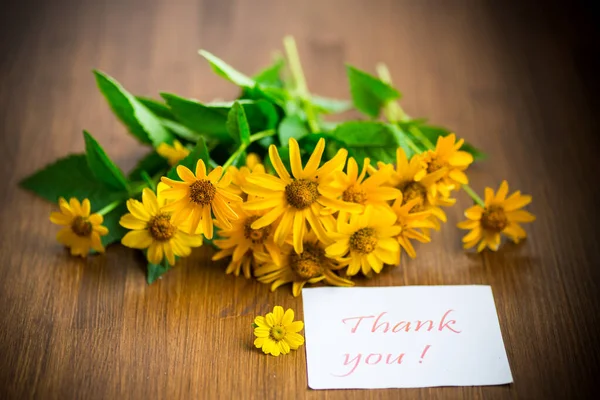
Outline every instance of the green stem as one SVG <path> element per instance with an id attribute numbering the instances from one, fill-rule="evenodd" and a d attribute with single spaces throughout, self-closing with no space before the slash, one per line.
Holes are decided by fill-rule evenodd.
<path id="1" fill-rule="evenodd" d="M 474 200 L 474 202 L 483 207 L 485 207 L 485 203 L 484 202 L 478 194 L 467 184 L 463 184 L 462 187 L 465 192 Z"/>
<path id="2" fill-rule="evenodd" d="M 103 216 L 107 214 L 113 210 L 122 203 L 122 200 L 117 200 L 105 206 L 105 207 L 95 213 L 102 215 Z"/>
<path id="3" fill-rule="evenodd" d="M 400 105 L 397 101 L 392 100 L 384 106 L 384 113 L 389 122 L 393 123 L 406 120 L 409 118 Z M 391 75 L 388 68 L 386 64 L 382 63 L 378 63 L 376 66 L 377 73 L 381 80 L 389 85 L 392 85 L 392 80 Z"/>
<path id="4" fill-rule="evenodd" d="M 413 126 L 412 125 L 409 129 L 409 130 L 421 143 L 429 149 L 432 150 L 436 147 L 435 146 L 417 127 Z"/>
<path id="5" fill-rule="evenodd" d="M 287 57 L 289 67 L 294 83 L 295 89 L 300 99 L 303 108 L 306 114 L 307 122 L 312 133 L 318 133 L 320 129 L 312 103 L 310 101 L 310 94 L 307 86 L 306 81 L 301 64 L 295 40 L 292 36 L 286 36 L 284 39 L 284 45 Z"/>
<path id="6" fill-rule="evenodd" d="M 246 144 L 241 144 L 237 150 L 232 154 L 222 166 L 225 171 L 229 167 L 230 167 L 234 160 L 242 153 L 246 150 L 247 146 Z"/>
<path id="7" fill-rule="evenodd" d="M 267 130 L 259 132 L 250 136 L 250 143 L 257 141 L 266 137 L 272 136 L 277 132 L 273 129 L 269 129 L 271 130 Z"/>

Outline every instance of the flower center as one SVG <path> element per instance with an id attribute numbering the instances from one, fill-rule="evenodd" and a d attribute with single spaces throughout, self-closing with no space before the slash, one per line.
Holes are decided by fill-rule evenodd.
<path id="1" fill-rule="evenodd" d="M 201 205 L 209 205 L 212 201 L 216 193 L 216 189 L 212 183 L 208 180 L 197 180 L 189 186 L 190 193 L 189 194 L 190 200 L 195 203 Z"/>
<path id="2" fill-rule="evenodd" d="M 350 236 L 349 243 L 351 250 L 353 250 L 363 254 L 368 254 L 375 250 L 376 246 L 378 242 L 375 236 L 375 232 L 373 228 L 366 227 L 359 230 L 355 232 Z"/>
<path id="3" fill-rule="evenodd" d="M 425 204 L 427 197 L 427 191 L 425 187 L 418 182 L 412 181 L 402 187 L 401 189 L 403 196 L 402 206 L 414 199 L 420 199 L 420 203 L 416 205 L 409 211 L 415 212 L 421 209 L 423 204 Z"/>
<path id="4" fill-rule="evenodd" d="M 85 218 L 81 216 L 76 216 L 73 220 L 71 224 L 71 228 L 74 233 L 78 236 L 83 237 L 89 237 L 92 232 L 92 224 Z"/>
<path id="5" fill-rule="evenodd" d="M 481 220 L 481 224 L 484 229 L 496 232 L 500 232 L 504 230 L 508 224 L 508 219 L 502 207 L 498 206 L 489 206 L 483 213 Z"/>
<path id="6" fill-rule="evenodd" d="M 252 223 L 256 221 L 260 217 L 256 216 L 250 216 L 246 221 L 244 225 L 244 235 L 247 239 L 251 240 L 253 244 L 262 244 L 266 240 L 269 235 L 271 230 L 271 226 L 266 226 L 259 229 L 255 229 L 251 228 Z"/>
<path id="7" fill-rule="evenodd" d="M 367 194 L 362 189 L 351 186 L 343 192 L 342 197 L 343 201 L 348 202 L 360 204 L 364 204 L 367 199 Z"/>
<path id="8" fill-rule="evenodd" d="M 317 199 L 319 195 L 317 182 L 312 181 L 305 179 L 294 180 L 294 181 L 286 186 L 285 191 L 287 202 L 295 208 L 301 210 L 306 208 L 313 204 Z"/>
<path id="9" fill-rule="evenodd" d="M 274 341 L 278 341 L 282 340 L 285 336 L 286 331 L 284 327 L 279 325 L 275 325 L 277 326 L 273 326 L 270 330 L 270 336 Z"/>
<path id="10" fill-rule="evenodd" d="M 322 265 L 325 254 L 324 250 L 317 245 L 312 243 L 304 243 L 304 251 L 300 254 L 292 253 L 289 257 L 289 262 L 292 269 L 300 280 L 306 280 L 318 277 L 323 273 Z"/>
<path id="11" fill-rule="evenodd" d="M 437 171 L 444 167 L 445 167 L 445 163 L 441 162 L 436 156 L 434 156 L 428 161 L 427 170 L 428 173 L 432 173 Z"/>
<path id="12" fill-rule="evenodd" d="M 178 229 L 170 223 L 170 215 L 166 213 L 161 213 L 153 217 L 148 223 L 148 230 L 150 234 L 155 240 L 160 241 L 165 241 L 170 239 L 174 236 Z"/>

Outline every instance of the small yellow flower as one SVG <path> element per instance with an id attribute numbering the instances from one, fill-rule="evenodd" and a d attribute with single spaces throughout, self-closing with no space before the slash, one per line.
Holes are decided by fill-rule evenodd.
<path id="1" fill-rule="evenodd" d="M 86 198 L 80 203 L 78 199 L 72 198 L 67 202 L 62 196 L 59 201 L 60 212 L 52 212 L 50 216 L 50 221 L 55 224 L 65 226 L 64 228 L 59 231 L 56 237 L 58 242 L 70 248 L 71 255 L 78 255 L 85 258 L 91 248 L 99 252 L 105 252 L 100 237 L 108 234 L 108 229 L 102 225 L 103 220 L 103 216 L 99 214 L 90 214 L 91 208 L 90 201 Z"/>
<path id="2" fill-rule="evenodd" d="M 390 218 L 374 211 L 369 205 L 362 215 L 350 215 L 349 221 L 345 218 L 338 218 L 336 232 L 330 232 L 329 236 L 334 242 L 325 249 L 327 257 L 338 259 L 342 265 L 349 265 L 346 274 L 350 276 L 356 275 L 360 270 L 366 276 L 371 276 L 373 271 L 379 274 L 385 264 L 395 265 L 398 261 L 399 255 L 399 244 L 395 237 L 399 235 L 402 228 L 394 224 L 397 217 Z"/>
<path id="3" fill-rule="evenodd" d="M 265 174 L 265 169 L 263 164 L 256 163 L 251 166 L 243 166 L 239 168 L 239 169 L 233 166 L 230 166 L 227 171 L 231 175 L 232 181 L 228 189 L 233 193 L 241 197 L 242 199 L 247 200 L 248 196 L 244 191 L 243 193 L 242 187 L 248 185 L 247 177 L 254 173 L 258 173 Z M 256 198 L 256 196 L 249 196 L 252 198 Z"/>
<path id="4" fill-rule="evenodd" d="M 191 152 L 187 148 L 182 145 L 178 140 L 174 140 L 172 146 L 166 143 L 162 143 L 156 148 L 156 152 L 162 157 L 167 159 L 169 165 L 176 165 L 180 161 L 186 157 Z"/>
<path id="5" fill-rule="evenodd" d="M 252 223 L 260 217 L 259 213 L 242 210 L 241 206 L 237 206 L 234 211 L 239 215 L 239 219 L 232 222 L 231 228 L 223 228 L 216 222 L 217 227 L 221 228 L 218 233 L 221 238 L 213 241 L 214 245 L 221 250 L 216 253 L 211 260 L 218 260 L 226 257 L 231 256 L 231 260 L 226 271 L 227 274 L 232 273 L 236 276 L 240 275 L 240 268 L 247 279 L 251 278 L 251 269 L 253 262 L 253 255 L 257 252 L 267 252 L 269 258 L 278 266 L 281 262 L 280 248 L 274 243 L 273 236 L 273 230 L 270 225 L 257 229 L 251 228 Z"/>
<path id="6" fill-rule="evenodd" d="M 246 156 L 246 161 L 245 163 L 248 168 L 252 169 L 257 165 L 263 164 L 261 159 L 260 156 L 255 153 L 248 153 Z"/>
<path id="7" fill-rule="evenodd" d="M 306 232 L 306 220 L 321 241 L 327 242 L 328 238 L 323 225 L 320 214 L 324 207 L 338 208 L 339 204 L 332 202 L 321 193 L 322 185 L 334 171 L 341 171 L 345 163 L 347 153 L 346 149 L 340 149 L 332 159 L 319 166 L 325 147 L 325 141 L 320 139 L 305 167 L 302 166 L 300 150 L 297 141 L 291 137 L 289 141 L 289 151 L 292 177 L 288 172 L 283 163 L 275 146 L 271 145 L 269 149 L 270 160 L 277 173 L 278 177 L 267 174 L 254 173 L 247 177 L 248 184 L 242 188 L 247 194 L 263 198 L 251 200 L 244 204 L 245 210 L 264 210 L 268 212 L 252 224 L 252 228 L 257 229 L 270 225 L 276 221 L 280 221 L 275 231 L 275 242 L 281 247 L 291 234 L 294 249 L 298 253 L 302 253 L 303 239 Z M 352 213 L 357 209 L 361 209 L 360 205 L 350 204 L 342 209 Z"/>
<path id="8" fill-rule="evenodd" d="M 348 203 L 361 205 L 360 209 L 355 210 L 358 212 L 363 212 L 365 206 L 370 205 L 379 212 L 391 214 L 391 211 L 388 201 L 396 199 L 400 195 L 400 191 L 394 188 L 384 186 L 390 179 L 391 170 L 387 168 L 372 171 L 371 176 L 366 177 L 367 170 L 369 169 L 370 161 L 368 157 L 364 159 L 362 171 L 359 173 L 358 165 L 355 158 L 349 157 L 347 167 L 347 173 L 339 171 L 331 175 L 329 179 L 320 191 L 332 204 L 337 204 L 337 208 L 329 208 L 328 211 L 332 212 L 347 207 Z"/>
<path id="9" fill-rule="evenodd" d="M 523 195 L 518 191 L 507 197 L 509 189 L 507 181 L 503 181 L 495 195 L 492 188 L 486 187 L 485 192 L 485 207 L 474 205 L 465 211 L 466 220 L 456 225 L 461 229 L 466 229 L 471 231 L 463 238 L 464 248 L 468 249 L 479 243 L 476 251 L 481 252 L 486 246 L 494 251 L 498 250 L 501 240 L 501 234 L 508 236 L 513 242 L 517 243 L 528 235 L 518 223 L 527 223 L 535 220 L 535 216 L 528 212 L 521 209 L 532 201 L 532 197 L 528 195 Z"/>
<path id="10" fill-rule="evenodd" d="M 390 184 L 401 191 L 403 195 L 401 206 L 415 199 L 418 200 L 410 211 L 415 212 L 427 211 L 432 215 L 431 220 L 434 222 L 436 231 L 440 229 L 440 225 L 438 221 L 446 222 L 446 216 L 443 210 L 438 206 L 449 206 L 455 204 L 455 199 L 448 199 L 440 197 L 437 189 L 436 182 L 446 174 L 446 167 L 430 173 L 424 169 L 424 164 L 420 155 L 414 155 L 409 162 L 402 148 L 398 148 L 396 154 L 396 168 L 390 176 Z M 392 167 L 380 162 L 378 166 L 380 170 Z"/>
<path id="11" fill-rule="evenodd" d="M 422 243 L 428 243 L 431 239 L 428 233 L 430 228 L 435 228 L 435 224 L 430 217 L 431 214 L 427 211 L 417 212 L 410 212 L 417 203 L 419 199 L 415 199 L 403 204 L 403 199 L 401 194 L 393 204 L 392 209 L 395 213 L 397 217 L 396 225 L 400 227 L 401 231 L 396 238 L 401 248 L 412 258 L 416 258 L 416 252 L 410 240 L 416 240 Z"/>
<path id="12" fill-rule="evenodd" d="M 449 198 L 451 190 L 458 190 L 462 184 L 468 184 L 468 178 L 464 172 L 473 161 L 472 155 L 467 152 L 459 150 L 464 143 L 464 139 L 460 139 L 456 142 L 456 135 L 453 133 L 444 137 L 439 135 L 435 149 L 423 153 L 422 160 L 426 166 L 426 170 L 421 172 L 421 177 L 427 173 L 431 174 L 443 169 L 445 173 L 436 183 L 435 187 L 442 197 Z"/>
<path id="13" fill-rule="evenodd" d="M 131 198 L 127 202 L 128 213 L 122 216 L 119 222 L 121 226 L 131 230 L 122 239 L 122 244 L 128 247 L 138 249 L 148 249 L 147 254 L 148 261 L 154 264 L 160 264 L 165 256 L 170 265 L 175 265 L 175 256 L 186 257 L 190 255 L 192 247 L 202 246 L 202 236 L 194 236 L 184 232 L 172 222 L 170 214 L 161 210 L 167 200 L 162 196 L 167 186 L 161 182 L 158 186 L 157 191 L 158 196 L 148 188 L 143 189 L 142 196 L 142 202 Z"/>
<path id="14" fill-rule="evenodd" d="M 202 159 L 198 159 L 194 173 L 186 167 L 181 165 L 177 166 L 177 174 L 184 181 L 176 181 L 163 176 L 161 180 L 171 188 L 164 190 L 163 197 L 174 201 L 165 205 L 161 211 L 172 212 L 172 223 L 178 225 L 189 219 L 190 233 L 202 234 L 210 240 L 213 236 L 213 226 L 212 213 L 223 228 L 231 228 L 231 220 L 236 220 L 238 216 L 231 207 L 230 202 L 242 202 L 241 198 L 227 189 L 231 182 L 231 175 L 227 173 L 223 174 L 223 169 L 220 165 L 214 169 L 207 175 L 206 167 Z"/>
<path id="15" fill-rule="evenodd" d="M 254 344 L 257 348 L 261 348 L 265 354 L 271 354 L 276 357 L 282 354 L 287 354 L 292 350 L 297 350 L 304 342 L 304 337 L 298 333 L 303 329 L 304 325 L 302 321 L 294 321 L 294 311 L 288 308 L 285 312 L 281 306 L 275 306 L 272 313 L 269 313 L 265 316 L 257 316 L 254 321 L 255 326 L 254 331 L 255 339 Z"/>
<path id="16" fill-rule="evenodd" d="M 261 283 L 271 283 L 271 291 L 275 291 L 280 286 L 292 282 L 292 292 L 295 297 L 299 296 L 305 284 L 322 281 L 330 285 L 339 286 L 354 286 L 353 282 L 337 275 L 333 270 L 344 268 L 332 259 L 326 257 L 324 244 L 318 240 L 317 236 L 311 230 L 304 238 L 303 249 L 302 253 L 296 253 L 290 245 L 285 244 L 281 251 L 281 260 L 279 264 L 268 254 L 257 252 L 255 256 L 260 265 L 255 271 L 255 275 Z"/>

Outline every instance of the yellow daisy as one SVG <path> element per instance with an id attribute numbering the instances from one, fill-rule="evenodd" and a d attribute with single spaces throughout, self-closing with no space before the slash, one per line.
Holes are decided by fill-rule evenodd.
<path id="1" fill-rule="evenodd" d="M 330 232 L 329 234 L 334 243 L 325 248 L 327 257 L 336 259 L 344 265 L 348 265 L 347 276 L 356 275 L 360 270 L 366 276 L 371 276 L 372 271 L 380 273 L 385 263 L 393 265 L 397 263 L 400 249 L 399 244 L 395 237 L 399 235 L 402 227 L 394 225 L 396 218 L 383 217 L 382 214 L 373 212 L 372 206 L 368 206 L 362 215 L 350 215 L 349 220 L 345 218 L 338 218 L 336 232 Z"/>
<path id="2" fill-rule="evenodd" d="M 441 169 L 445 169 L 445 173 L 436 183 L 436 189 L 440 192 L 442 197 L 450 197 L 450 190 L 458 190 L 462 184 L 468 184 L 468 179 L 464 171 L 473 161 L 472 155 L 467 152 L 459 150 L 464 143 L 464 139 L 460 139 L 456 142 L 456 135 L 453 133 L 444 137 L 439 135 L 435 150 L 430 150 L 422 154 L 422 160 L 426 166 L 426 170 L 421 172 L 422 175 L 433 173 Z"/>
<path id="3" fill-rule="evenodd" d="M 292 292 L 295 297 L 299 296 L 303 287 L 307 283 L 315 283 L 321 281 L 334 286 L 354 286 L 353 282 L 337 275 L 333 270 L 339 269 L 343 267 L 332 259 L 326 257 L 324 244 L 317 237 L 312 231 L 305 235 L 303 242 L 303 251 L 299 254 L 295 252 L 291 246 L 286 244 L 281 250 L 282 256 L 279 264 L 268 254 L 258 252 L 254 255 L 261 265 L 255 269 L 255 275 L 261 283 L 271 283 L 271 291 L 275 291 L 280 286 L 292 282 Z"/>
<path id="4" fill-rule="evenodd" d="M 416 252 L 410 240 L 416 240 L 422 243 L 428 243 L 431 239 L 428 233 L 429 228 L 435 228 L 435 223 L 431 220 L 429 211 L 415 212 L 411 212 L 420 199 L 414 199 L 406 203 L 402 202 L 404 201 L 401 193 L 394 203 L 392 209 L 395 213 L 397 217 L 396 225 L 400 227 L 401 231 L 396 238 L 401 248 L 412 258 L 416 258 Z"/>
<path id="5" fill-rule="evenodd" d="M 185 166 L 179 165 L 177 169 L 177 174 L 184 181 L 176 181 L 163 176 L 161 180 L 171 188 L 164 190 L 163 196 L 174 201 L 165 205 L 161 211 L 172 212 L 172 223 L 178 225 L 189 219 L 191 233 L 202 234 L 210 240 L 213 236 L 213 226 L 212 213 L 223 228 L 231 228 L 231 220 L 236 220 L 238 217 L 231 207 L 230 202 L 242 202 L 241 198 L 227 189 L 231 182 L 231 174 L 223 174 L 223 168 L 219 166 L 215 168 L 207 175 L 206 167 L 202 159 L 198 159 L 194 173 Z"/>
<path id="6" fill-rule="evenodd" d="M 107 235 L 109 231 L 106 227 L 102 225 L 103 220 L 103 216 L 99 214 L 90 214 L 91 210 L 91 206 L 90 201 L 86 198 L 80 203 L 78 199 L 71 197 L 68 203 L 62 196 L 59 201 L 60 212 L 52 212 L 50 216 L 50 221 L 55 224 L 60 225 L 65 227 L 59 231 L 56 237 L 57 241 L 65 246 L 70 248 L 71 255 L 87 256 L 91 248 L 98 252 L 104 252 L 104 248 L 101 242 L 100 236 Z"/>
<path id="7" fill-rule="evenodd" d="M 304 326 L 303 321 L 294 321 L 294 313 L 292 309 L 287 309 L 284 314 L 282 306 L 275 306 L 272 313 L 269 313 L 265 316 L 257 316 L 254 321 L 254 334 L 256 337 L 254 344 L 257 348 L 261 348 L 265 354 L 271 354 L 276 357 L 282 354 L 287 354 L 292 350 L 297 350 L 304 342 L 304 337 L 297 332 L 302 330 Z"/>
<path id="8" fill-rule="evenodd" d="M 176 165 L 180 161 L 184 159 L 191 152 L 187 148 L 182 145 L 178 140 L 174 140 L 172 146 L 164 142 L 160 144 L 156 149 L 157 153 L 168 161 L 169 165 Z"/>
<path id="9" fill-rule="evenodd" d="M 433 216 L 432 220 L 435 225 L 435 229 L 439 230 L 440 226 L 438 220 L 446 223 L 446 216 L 443 210 L 438 206 L 449 206 L 455 204 L 455 199 L 440 198 L 437 191 L 436 182 L 444 176 L 446 172 L 446 168 L 442 168 L 432 173 L 427 172 L 420 155 L 414 155 L 409 162 L 402 148 L 398 148 L 396 154 L 396 168 L 390 176 L 390 184 L 400 190 L 403 195 L 402 205 L 403 205 L 414 199 L 418 200 L 411 210 L 412 212 L 423 211 L 427 211 Z M 382 163 L 378 163 L 379 169 L 390 168 L 392 167 Z"/>
<path id="10" fill-rule="evenodd" d="M 289 142 L 289 153 L 292 172 L 291 177 L 280 158 L 275 146 L 271 145 L 269 149 L 270 160 L 277 173 L 278 177 L 267 174 L 254 173 L 247 177 L 248 184 L 242 188 L 246 193 L 263 198 L 248 201 L 243 207 L 248 210 L 264 210 L 268 212 L 252 224 L 252 228 L 259 229 L 280 220 L 274 234 L 276 243 L 281 247 L 291 233 L 294 248 L 297 253 L 302 253 L 303 247 L 303 239 L 306 232 L 306 220 L 321 241 L 327 242 L 328 238 L 320 218 L 321 210 L 325 207 L 337 208 L 339 204 L 322 195 L 322 185 L 333 172 L 342 170 L 348 152 L 344 149 L 340 149 L 334 157 L 319 167 L 322 155 L 325 148 L 325 142 L 321 137 L 304 169 L 302 165 L 300 151 L 297 141 L 292 138 Z M 362 209 L 360 205 L 350 204 L 341 209 L 351 212 Z"/>
<path id="11" fill-rule="evenodd" d="M 144 188 L 142 194 L 142 202 L 134 199 L 129 199 L 126 204 L 130 213 L 123 215 L 119 222 L 121 226 L 131 230 L 122 239 L 122 244 L 128 247 L 138 249 L 147 249 L 147 260 L 154 264 L 160 264 L 165 256 L 170 265 L 175 265 L 175 257 L 186 257 L 190 255 L 192 247 L 202 246 L 202 237 L 191 235 L 182 231 L 178 225 L 174 224 L 169 213 L 161 210 L 167 201 L 163 195 L 166 189 L 166 184 L 159 183 L 157 190 L 158 196 L 150 189 Z"/>
<path id="12" fill-rule="evenodd" d="M 328 181 L 319 191 L 332 202 L 338 205 L 336 209 L 332 208 L 327 209 L 330 213 L 347 206 L 347 202 L 362 206 L 358 212 L 363 212 L 365 206 L 372 205 L 376 211 L 390 214 L 391 210 L 388 201 L 396 199 L 400 195 L 400 191 L 394 188 L 384 186 L 390 179 L 391 171 L 388 167 L 380 170 L 373 170 L 370 177 L 366 178 L 366 174 L 370 164 L 369 158 L 364 158 L 363 167 L 359 174 L 358 164 L 354 158 L 350 157 L 347 164 L 347 172 L 338 171 L 331 176 Z"/>
<path id="13" fill-rule="evenodd" d="M 243 166 L 239 168 L 239 169 L 233 166 L 230 166 L 227 171 L 231 175 L 232 181 L 228 189 L 233 193 L 239 196 L 245 200 L 249 197 L 247 194 L 243 192 L 242 187 L 248 184 L 247 177 L 254 173 L 266 173 L 265 169 L 263 165 L 259 163 L 253 163 L 252 166 Z"/>
<path id="14" fill-rule="evenodd" d="M 251 269 L 253 262 L 253 255 L 257 252 L 267 252 L 269 259 L 277 265 L 281 264 L 280 248 L 274 243 L 273 236 L 274 231 L 271 226 L 267 226 L 257 229 L 252 229 L 252 223 L 260 217 L 260 214 L 243 210 L 241 206 L 237 206 L 234 211 L 239 215 L 239 219 L 232 222 L 231 228 L 225 228 L 220 226 L 218 221 L 214 223 L 220 228 L 218 234 L 221 238 L 213 241 L 214 245 L 221 250 L 216 253 L 211 260 L 217 260 L 231 256 L 231 260 L 227 268 L 226 273 L 232 273 L 236 276 L 239 276 L 241 268 L 245 277 L 249 279 L 251 276 Z"/>
<path id="15" fill-rule="evenodd" d="M 528 195 L 523 195 L 518 191 L 507 197 L 509 189 L 507 181 L 503 181 L 495 195 L 492 188 L 485 188 L 485 207 L 474 205 L 465 211 L 466 220 L 456 225 L 462 229 L 466 229 L 471 231 L 463 238 L 464 248 L 468 249 L 479 243 L 476 251 L 481 252 L 486 246 L 495 252 L 498 248 L 501 240 L 501 234 L 504 234 L 516 243 L 528 235 L 519 224 L 535 221 L 535 216 L 528 212 L 521 209 L 532 201 L 532 197 Z"/>

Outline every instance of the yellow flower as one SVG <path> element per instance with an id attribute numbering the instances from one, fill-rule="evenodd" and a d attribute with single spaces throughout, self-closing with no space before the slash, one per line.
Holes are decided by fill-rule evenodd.
<path id="1" fill-rule="evenodd" d="M 294 248 L 297 253 L 302 253 L 307 221 L 321 241 L 327 242 L 328 238 L 320 218 L 321 210 L 325 207 L 337 208 L 339 205 L 321 194 L 322 185 L 333 172 L 343 169 L 347 154 L 346 149 L 340 149 L 334 157 L 319 168 L 320 161 L 325 147 L 325 141 L 320 139 L 305 167 L 303 168 L 298 144 L 296 140 L 290 138 L 289 145 L 290 162 L 293 178 L 288 172 L 280 158 L 275 146 L 271 145 L 269 149 L 270 160 L 279 177 L 266 174 L 254 173 L 247 177 L 248 184 L 243 188 L 246 193 L 263 198 L 248 201 L 243 207 L 248 210 L 264 210 L 269 211 L 252 224 L 252 228 L 257 229 L 267 226 L 280 219 L 280 222 L 275 231 L 275 242 L 281 247 L 291 233 Z M 351 213 L 362 207 L 351 203 L 343 209 Z"/>
<path id="2" fill-rule="evenodd" d="M 202 236 L 193 236 L 184 232 L 175 224 L 171 220 L 170 214 L 161 210 L 166 201 L 163 195 L 166 188 L 165 184 L 159 183 L 157 191 L 158 196 L 148 188 L 144 188 L 142 194 L 142 202 L 131 198 L 127 202 L 127 207 L 130 213 L 123 215 L 119 222 L 121 226 L 131 230 L 122 239 L 122 244 L 128 247 L 138 249 L 148 249 L 147 254 L 148 261 L 154 264 L 160 264 L 165 256 L 170 265 L 175 265 L 175 256 L 182 257 L 190 256 L 191 247 L 197 247 L 202 245 Z"/>
<path id="3" fill-rule="evenodd" d="M 394 188 L 382 186 L 390 180 L 391 169 L 387 168 L 372 171 L 371 176 L 365 179 L 370 162 L 369 158 L 364 159 L 362 171 L 359 173 L 358 165 L 355 158 L 349 157 L 347 167 L 347 173 L 340 171 L 332 174 L 320 191 L 331 202 L 337 205 L 336 209 L 330 208 L 328 211 L 332 212 L 345 207 L 350 203 L 357 204 L 361 206 L 358 212 L 363 212 L 365 206 L 372 205 L 375 210 L 382 213 L 391 213 L 390 207 L 388 201 L 393 200 L 400 195 L 400 191 Z"/>
<path id="4" fill-rule="evenodd" d="M 507 197 L 509 189 L 507 181 L 503 181 L 495 195 L 492 188 L 485 188 L 485 207 L 474 205 L 465 211 L 465 215 L 468 219 L 458 224 L 458 228 L 471 230 L 463 239 L 464 248 L 468 249 L 479 243 L 476 251 L 481 252 L 486 246 L 495 252 L 499 248 L 502 232 L 516 243 L 528 235 L 519 224 L 535 221 L 535 216 L 528 212 L 521 209 L 532 201 L 532 197 L 528 195 L 523 195 L 518 191 Z"/>
<path id="5" fill-rule="evenodd" d="M 395 213 L 397 217 L 396 225 L 401 227 L 401 231 L 396 238 L 401 248 L 412 258 L 416 258 L 416 253 L 410 239 L 416 240 L 422 243 L 427 243 L 431 240 L 428 232 L 429 228 L 435 228 L 435 223 L 431 220 L 429 211 L 415 212 L 410 212 L 419 200 L 415 199 L 403 204 L 402 193 L 393 204 L 392 209 Z"/>
<path id="6" fill-rule="evenodd" d="M 341 286 L 354 286 L 353 282 L 337 275 L 333 270 L 343 268 L 332 259 L 326 257 L 324 245 L 312 231 L 305 235 L 303 242 L 303 251 L 298 254 L 286 243 L 282 249 L 281 263 L 277 264 L 268 254 L 257 252 L 255 256 L 260 265 L 255 271 L 255 275 L 261 283 L 271 283 L 271 291 L 275 291 L 279 286 L 292 282 L 292 292 L 295 297 L 299 296 L 305 284 L 323 281 L 330 285 Z"/>
<path id="7" fill-rule="evenodd" d="M 246 161 L 245 163 L 248 168 L 252 169 L 257 165 L 263 164 L 262 163 L 262 161 L 259 155 L 256 154 L 251 152 L 246 155 Z"/>
<path id="8" fill-rule="evenodd" d="M 297 350 L 304 342 L 304 337 L 297 332 L 302 330 L 304 326 L 303 321 L 294 321 L 294 310 L 288 309 L 284 312 L 282 306 L 275 306 L 272 313 L 268 313 L 265 317 L 261 316 L 257 316 L 254 321 L 254 334 L 256 337 L 254 344 L 257 348 L 261 348 L 265 354 L 271 354 L 275 356 L 288 353 L 292 350 Z"/>
<path id="9" fill-rule="evenodd" d="M 190 151 L 186 148 L 178 141 L 174 139 L 173 146 L 166 143 L 162 143 L 156 148 L 156 152 L 162 157 L 167 159 L 169 165 L 174 165 L 189 155 Z"/>
<path id="10" fill-rule="evenodd" d="M 464 171 L 473 161 L 472 155 L 467 152 L 459 150 L 464 143 L 464 139 L 460 139 L 456 142 L 456 135 L 453 133 L 444 137 L 439 135 L 435 149 L 423 153 L 422 159 L 426 166 L 426 170 L 421 172 L 423 176 L 427 173 L 431 174 L 439 170 L 444 169 L 445 173 L 436 183 L 436 188 L 444 198 L 450 197 L 450 190 L 458 190 L 462 184 L 468 184 L 468 179 Z"/>
<path id="11" fill-rule="evenodd" d="M 439 230 L 440 226 L 438 220 L 446 223 L 446 216 L 443 210 L 438 206 L 449 206 L 454 204 L 455 199 L 449 199 L 441 198 L 438 194 L 436 186 L 436 182 L 443 177 L 446 172 L 446 167 L 431 173 L 426 171 L 420 155 L 414 155 L 409 162 L 402 148 L 398 148 L 396 153 L 397 159 L 396 166 L 396 170 L 392 170 L 390 178 L 390 184 L 400 190 L 403 194 L 401 206 L 415 199 L 418 200 L 410 211 L 416 212 L 419 211 L 428 211 L 434 218 L 430 218 L 435 225 L 435 229 Z M 379 169 L 390 168 L 392 167 L 382 163 L 378 163 Z"/>
<path id="12" fill-rule="evenodd" d="M 265 170 L 264 165 L 257 163 L 250 166 L 243 166 L 239 168 L 239 169 L 233 166 L 230 166 L 227 171 L 232 177 L 232 181 L 228 189 L 233 193 L 239 196 L 243 199 L 246 200 L 248 196 L 243 192 L 242 187 L 248 184 L 247 177 L 254 173 L 260 173 L 264 174 Z M 251 196 L 254 198 L 257 196 Z"/>
<path id="13" fill-rule="evenodd" d="M 260 217 L 260 214 L 243 210 L 241 206 L 237 206 L 234 211 L 239 215 L 239 219 L 232 222 L 231 228 L 224 228 L 220 226 L 218 222 L 214 223 L 220 228 L 218 235 L 223 239 L 217 239 L 213 241 L 214 245 L 221 250 L 212 257 L 212 260 L 218 260 L 226 257 L 231 256 L 231 260 L 225 273 L 232 273 L 238 277 L 241 269 L 248 280 L 251 276 L 251 267 L 253 263 L 253 255 L 257 252 L 267 252 L 270 259 L 277 265 L 281 264 L 280 248 L 274 243 L 273 236 L 273 230 L 270 225 L 257 229 L 251 228 L 252 223 Z"/>
<path id="14" fill-rule="evenodd" d="M 86 198 L 80 203 L 78 199 L 72 198 L 67 202 L 62 196 L 59 201 L 60 212 L 52 212 L 50 216 L 50 221 L 55 224 L 65 226 L 64 228 L 59 231 L 56 237 L 58 242 L 70 248 L 71 255 L 78 255 L 85 258 L 91 248 L 99 252 L 104 252 L 104 248 L 101 242 L 100 236 L 107 235 L 109 231 L 105 226 L 101 225 L 103 221 L 103 216 L 99 214 L 90 214 L 91 208 L 90 201 Z"/>
<path id="15" fill-rule="evenodd" d="M 338 218 L 336 232 L 329 232 L 330 237 L 336 242 L 326 247 L 326 255 L 339 261 L 344 265 L 348 265 L 347 276 L 355 276 L 360 270 L 366 276 L 370 276 L 372 271 L 379 273 L 385 264 L 397 264 L 399 256 L 399 244 L 395 237 L 399 235 L 402 227 L 394 225 L 396 218 L 385 217 L 381 214 L 373 212 L 372 206 L 368 206 L 362 215 L 350 215 L 349 220 L 345 218 Z"/>
<path id="16" fill-rule="evenodd" d="M 172 223 L 178 225 L 189 219 L 190 228 L 189 232 L 203 235 L 210 240 L 213 236 L 213 223 L 211 211 L 222 227 L 227 228 L 231 227 L 230 221 L 238 218 L 237 214 L 233 211 L 229 203 L 243 201 L 240 197 L 230 192 L 227 188 L 231 182 L 231 176 L 227 173 L 223 174 L 223 169 L 220 165 L 214 169 L 207 175 L 206 167 L 202 159 L 198 159 L 194 173 L 185 166 L 179 165 L 176 170 L 178 175 L 183 181 L 176 181 L 163 176 L 161 180 L 171 188 L 164 190 L 163 196 L 174 201 L 165 205 L 161 211 L 172 212 Z"/>

